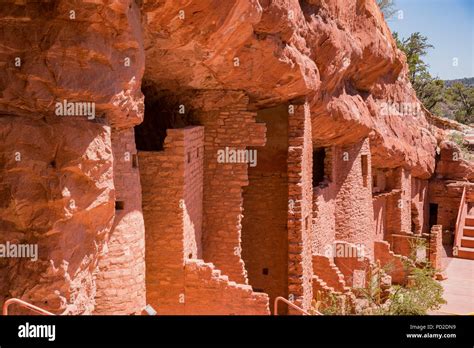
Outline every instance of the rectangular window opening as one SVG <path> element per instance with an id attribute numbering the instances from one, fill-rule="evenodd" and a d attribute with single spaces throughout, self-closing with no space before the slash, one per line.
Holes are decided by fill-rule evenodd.
<path id="1" fill-rule="evenodd" d="M 134 168 L 138 168 L 138 158 L 137 154 L 133 154 L 132 157 L 132 167 Z"/>
<path id="2" fill-rule="evenodd" d="M 363 175 L 363 186 L 366 187 L 367 187 L 368 183 L 368 155 L 361 155 L 362 177 Z"/>
<path id="3" fill-rule="evenodd" d="M 313 183 L 312 181 L 313 187 L 314 187 L 318 186 L 324 182 L 325 178 L 326 171 L 325 170 L 325 165 L 326 153 L 325 148 L 315 148 L 313 151 Z"/>
<path id="4" fill-rule="evenodd" d="M 116 201 L 115 204 L 115 210 L 124 210 L 124 201 Z"/>

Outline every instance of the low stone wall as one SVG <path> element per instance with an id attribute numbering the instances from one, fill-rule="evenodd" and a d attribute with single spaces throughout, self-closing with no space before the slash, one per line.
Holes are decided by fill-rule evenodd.
<path id="1" fill-rule="evenodd" d="M 409 272 L 409 266 L 413 263 L 407 258 L 396 254 L 390 250 L 390 244 L 385 241 L 376 241 L 374 246 L 375 248 L 375 257 L 379 262 L 385 273 L 391 276 L 393 284 L 401 284 L 403 285 L 407 283 Z"/>
<path id="2" fill-rule="evenodd" d="M 314 275 L 318 276 L 321 280 L 325 282 L 328 286 L 333 288 L 334 290 L 344 292 L 346 286 L 343 275 L 331 259 L 325 256 L 319 255 L 313 255 L 313 269 Z"/>
<path id="3" fill-rule="evenodd" d="M 210 263 L 205 263 L 201 260 L 187 260 L 185 267 L 185 289 L 183 299 L 183 314 L 194 315 L 270 315 L 268 294 L 253 292 L 251 285 L 240 284 L 230 281 L 228 277 L 223 275 Z"/>
<path id="4" fill-rule="evenodd" d="M 360 249 L 355 244 L 344 242 L 336 242 L 336 250 L 344 250 L 341 256 L 335 255 L 334 260 L 335 264 L 344 276 L 345 281 L 348 286 L 354 288 L 366 288 L 369 280 L 371 268 L 371 258 L 369 258 L 365 252 L 361 253 Z M 373 247 L 370 251 L 373 252 Z"/>

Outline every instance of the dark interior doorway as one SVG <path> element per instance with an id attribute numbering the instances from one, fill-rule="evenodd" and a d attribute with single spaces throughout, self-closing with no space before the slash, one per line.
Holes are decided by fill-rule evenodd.
<path id="1" fill-rule="evenodd" d="M 187 102 L 188 98 L 181 96 L 174 95 L 169 91 L 158 89 L 156 85 L 150 82 L 144 81 L 142 85 L 142 91 L 145 97 L 145 110 L 144 121 L 139 125 L 135 127 L 135 138 L 136 146 L 138 151 L 162 151 L 167 129 L 183 128 L 189 125 L 197 125 L 190 106 Z"/>
<path id="2" fill-rule="evenodd" d="M 266 146 L 258 148 L 258 164 L 254 167 L 248 166 L 248 175 L 249 185 L 243 188 L 242 250 L 242 256 L 248 275 L 249 284 L 253 287 L 254 291 L 268 293 L 272 305 L 275 298 L 279 296 L 288 297 L 288 231 L 287 227 L 288 217 L 288 126 L 288 105 L 282 105 L 277 107 L 259 110 L 256 117 L 257 122 L 266 124 Z M 286 314 L 287 308 L 282 305 L 279 309 L 279 314 Z"/>
<path id="3" fill-rule="evenodd" d="M 431 227 L 437 224 L 438 218 L 438 204 L 436 203 L 430 203 L 429 206 L 429 226 L 431 230 Z"/>

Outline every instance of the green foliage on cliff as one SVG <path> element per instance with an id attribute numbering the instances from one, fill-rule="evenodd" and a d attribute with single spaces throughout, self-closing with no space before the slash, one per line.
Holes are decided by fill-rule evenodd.
<path id="1" fill-rule="evenodd" d="M 385 19 L 389 19 L 392 18 L 397 11 L 395 7 L 395 2 L 392 0 L 377 0 L 377 3 L 384 15 Z"/>
<path id="2" fill-rule="evenodd" d="M 417 94 L 418 98 L 429 111 L 436 115 L 449 118 L 465 124 L 469 124 L 474 122 L 473 108 L 474 106 L 474 87 L 471 82 L 472 79 L 464 79 L 448 83 L 445 82 L 436 77 L 432 77 L 428 70 L 429 65 L 424 62 L 423 58 L 427 53 L 428 49 L 435 48 L 428 42 L 428 38 L 417 32 L 404 39 L 400 39 L 396 32 L 394 35 L 398 48 L 404 52 L 407 58 L 407 62 L 409 67 L 409 78 L 411 83 Z"/>
<path id="3" fill-rule="evenodd" d="M 428 38 L 419 32 L 414 32 L 407 38 L 399 38 L 397 32 L 393 35 L 399 49 L 405 53 L 409 69 L 409 78 L 411 83 L 417 94 L 418 98 L 429 111 L 436 115 L 453 119 L 461 123 L 468 124 L 474 123 L 473 107 L 474 107 L 474 77 L 448 81 L 444 81 L 436 77 L 431 76 L 428 70 L 429 66 L 423 59 L 426 55 L 429 49 L 434 49 L 434 46 L 429 43 Z M 391 19 L 397 11 L 395 0 L 375 0 L 384 14 L 386 20 Z"/>

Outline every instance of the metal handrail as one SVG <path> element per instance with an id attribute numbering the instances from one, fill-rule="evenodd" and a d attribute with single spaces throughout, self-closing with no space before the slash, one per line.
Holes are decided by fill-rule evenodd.
<path id="1" fill-rule="evenodd" d="M 52 313 L 41 308 L 31 304 L 27 302 L 17 298 L 13 298 L 6 300 L 3 305 L 3 315 L 8 315 L 8 307 L 12 304 L 16 303 L 23 307 L 27 308 L 37 313 L 44 315 L 49 315 L 53 316 L 56 315 Z"/>
<path id="2" fill-rule="evenodd" d="M 312 315 L 303 309 L 297 306 L 293 303 L 289 301 L 283 297 L 276 297 L 274 303 L 274 311 L 273 315 L 278 315 L 278 305 L 279 301 L 281 301 L 285 303 L 290 307 L 298 311 L 304 315 Z M 323 315 L 319 312 L 316 312 L 317 315 Z"/>
<path id="3" fill-rule="evenodd" d="M 456 222 L 455 229 L 455 233 L 453 247 L 453 253 L 457 253 L 456 252 L 460 245 L 461 241 L 462 231 L 461 231 L 464 227 L 464 223 L 463 219 L 465 218 L 465 213 L 467 213 L 466 204 L 466 186 L 464 186 L 457 217 Z"/>

